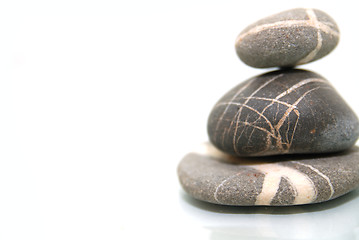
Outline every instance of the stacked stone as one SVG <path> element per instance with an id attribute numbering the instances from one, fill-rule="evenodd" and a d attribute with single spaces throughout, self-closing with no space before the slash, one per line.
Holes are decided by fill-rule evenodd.
<path id="1" fill-rule="evenodd" d="M 339 39 L 339 30 L 333 19 L 324 12 L 314 9 L 292 9 L 260 20 L 244 29 L 236 40 L 236 50 L 240 59 L 249 66 L 260 68 L 278 67 L 282 69 L 253 77 L 239 84 L 223 96 L 213 108 L 208 120 L 208 132 L 211 143 L 205 143 L 196 151 L 185 156 L 178 167 L 179 180 L 185 191 L 197 199 L 217 204 L 243 206 L 260 205 L 273 205 L 280 206 L 316 203 L 336 198 L 351 191 L 359 186 L 359 147 L 353 147 L 359 136 L 359 121 L 355 114 L 326 79 L 316 73 L 304 70 L 294 69 L 295 66 L 311 62 L 326 56 L 336 47 Z"/>

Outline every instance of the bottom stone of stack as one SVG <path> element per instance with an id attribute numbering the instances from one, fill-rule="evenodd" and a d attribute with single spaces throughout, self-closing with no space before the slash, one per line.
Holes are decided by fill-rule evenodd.
<path id="1" fill-rule="evenodd" d="M 177 170 L 180 182 L 185 191 L 196 199 L 217 204 L 239 206 L 252 206 L 256 205 L 269 206 L 287 206 L 317 203 L 327 201 L 343 195 L 359 187 L 359 146 L 343 152 L 334 154 L 308 155 L 292 155 L 255 158 L 248 158 L 234 157 L 219 151 L 211 143 L 205 143 L 197 150 L 185 156 L 179 165 Z"/>

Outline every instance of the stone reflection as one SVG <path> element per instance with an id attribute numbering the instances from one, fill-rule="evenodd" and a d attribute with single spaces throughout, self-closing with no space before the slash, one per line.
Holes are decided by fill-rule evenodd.
<path id="1" fill-rule="evenodd" d="M 342 197 L 324 203 L 308 205 L 288 207 L 232 207 L 209 204 L 188 198 L 183 200 L 195 207 L 202 209 L 200 218 L 208 220 L 206 228 L 211 231 L 210 240 L 221 240 L 244 239 L 254 240 L 261 239 L 269 240 L 274 239 L 304 239 L 308 240 L 327 239 L 354 240 L 359 239 L 359 189 Z"/>

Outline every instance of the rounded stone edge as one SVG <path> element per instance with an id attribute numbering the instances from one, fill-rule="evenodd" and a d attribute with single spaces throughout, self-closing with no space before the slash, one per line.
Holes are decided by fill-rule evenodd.
<path id="1" fill-rule="evenodd" d="M 212 144 L 208 143 L 202 144 L 201 151 L 197 151 L 187 154 L 180 162 L 177 167 L 177 173 L 179 180 L 180 184 L 186 193 L 195 199 L 209 203 L 218 205 L 235 206 L 239 207 L 244 206 L 264 206 L 277 207 L 296 206 L 312 204 L 317 204 L 333 200 L 343 196 L 353 191 L 359 187 L 359 164 L 355 164 L 357 169 L 356 170 L 357 173 L 356 180 L 350 179 L 351 182 L 349 187 L 345 190 L 341 189 L 337 190 L 327 199 L 321 199 L 318 197 L 310 202 L 303 202 L 287 204 L 241 204 L 235 204 L 227 202 L 220 201 L 213 196 L 213 193 L 209 194 L 207 193 L 203 194 L 203 190 L 198 191 L 193 189 L 192 183 L 186 183 L 183 178 L 182 168 L 182 164 L 185 164 L 186 161 L 191 161 L 189 157 L 196 155 L 203 158 L 209 158 L 213 161 L 216 161 L 221 164 L 232 164 L 237 162 L 238 158 L 229 155 L 222 152 L 215 148 Z M 349 155 L 355 156 L 359 159 L 359 147 L 356 146 L 351 149 L 343 153 L 337 154 L 324 154 L 324 156 L 316 155 L 311 155 L 319 158 L 309 159 L 303 159 L 303 155 L 301 155 L 303 161 L 298 161 L 302 163 L 304 167 L 308 161 L 314 161 L 318 160 L 318 164 L 321 160 L 325 162 L 329 159 L 336 156 L 338 158 L 343 157 L 342 161 L 346 161 L 345 157 L 353 157 Z M 272 162 L 273 157 L 268 157 L 269 161 Z M 289 163 L 294 162 L 299 160 L 292 160 L 288 161 Z M 318 171 L 313 167 L 311 167 L 313 171 Z M 248 164 L 248 162 L 244 160 L 244 164 Z M 277 162 L 282 164 L 282 161 Z M 341 183 L 335 183 L 337 185 Z M 260 158 L 256 158 L 257 160 Z M 334 188 L 338 188 L 337 186 Z"/>
<path id="2" fill-rule="evenodd" d="M 294 8 L 271 15 L 263 18 L 249 25 L 243 30 L 240 33 L 236 38 L 234 46 L 237 55 L 242 62 L 251 67 L 256 68 L 269 68 L 276 67 L 285 68 L 289 68 L 310 63 L 325 57 L 331 53 L 337 46 L 339 42 L 340 38 L 340 31 L 338 26 L 334 19 L 330 15 L 323 11 L 318 9 L 312 8 Z M 324 48 L 321 42 L 319 49 L 315 48 L 304 57 L 296 62 L 292 63 L 282 64 L 264 64 L 252 63 L 245 58 L 240 52 L 241 47 L 239 46 L 242 42 L 241 36 L 245 33 L 256 27 L 261 24 L 265 23 L 269 19 L 275 18 L 280 15 L 285 15 L 293 11 L 304 11 L 311 10 L 315 14 L 316 18 L 319 23 L 329 19 L 328 25 L 330 23 L 333 27 L 337 34 L 334 38 L 334 44 L 329 44 L 328 41 L 325 41 Z M 325 32 L 320 31 L 322 35 Z M 334 36 L 329 35 L 331 39 Z"/>

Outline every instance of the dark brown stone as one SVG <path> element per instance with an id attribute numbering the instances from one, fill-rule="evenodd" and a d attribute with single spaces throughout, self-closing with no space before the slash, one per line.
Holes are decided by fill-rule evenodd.
<path id="1" fill-rule="evenodd" d="M 282 154 L 313 153 L 322 153 L 342 151 L 354 145 L 359 135 L 359 119 L 326 79 L 315 73 L 303 70 L 292 69 L 276 71 L 254 77 L 236 86 L 221 98 L 214 107 L 210 114 L 208 121 L 208 132 L 211 142 L 219 149 L 230 154 L 240 156 L 261 156 Z"/>

